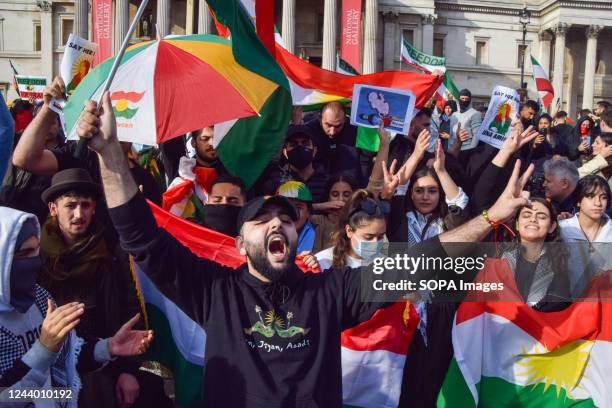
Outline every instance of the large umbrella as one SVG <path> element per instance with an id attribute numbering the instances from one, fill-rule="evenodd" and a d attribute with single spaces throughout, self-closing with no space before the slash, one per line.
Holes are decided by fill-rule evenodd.
<path id="1" fill-rule="evenodd" d="M 199 128 L 231 120 L 257 115 L 274 91 L 278 88 L 277 84 L 239 65 L 234 59 L 230 41 L 211 35 L 190 35 L 140 43 L 127 49 L 110 88 L 111 98 L 117 122 L 119 140 L 145 144 L 156 144 Z M 74 137 L 76 123 L 87 99 L 98 99 L 113 62 L 112 58 L 107 60 L 91 71 L 79 85 L 64 108 L 66 128 L 70 136 Z"/>

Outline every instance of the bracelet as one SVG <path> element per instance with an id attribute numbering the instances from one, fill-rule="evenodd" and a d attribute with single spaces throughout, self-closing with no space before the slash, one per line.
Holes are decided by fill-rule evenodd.
<path id="1" fill-rule="evenodd" d="M 486 222 L 488 222 L 491 226 L 492 228 L 496 228 L 498 224 L 497 222 L 492 221 L 489 217 L 488 211 L 485 209 L 482 211 L 482 215 Z"/>

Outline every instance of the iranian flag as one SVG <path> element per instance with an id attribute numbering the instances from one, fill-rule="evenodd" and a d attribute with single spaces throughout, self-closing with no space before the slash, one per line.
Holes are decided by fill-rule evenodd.
<path id="1" fill-rule="evenodd" d="M 612 407 L 612 275 L 610 271 L 593 279 L 586 293 L 588 300 L 574 303 L 562 311 L 547 313 L 537 311 L 522 301 L 513 279 L 512 271 L 506 261 L 487 260 L 484 270 L 496 279 L 485 278 L 484 282 L 504 282 L 504 294 L 468 298 L 457 310 L 452 333 L 454 356 L 438 399 L 438 408 L 489 407 L 501 408 L 520 407 L 554 408 L 559 407 Z"/>
<path id="2" fill-rule="evenodd" d="M 418 315 L 413 305 L 408 302 L 398 302 L 389 307 L 378 310 L 371 319 L 353 328 L 344 331 L 341 336 L 341 347 L 343 402 L 344 406 L 368 408 L 393 408 L 398 407 L 406 355 L 414 332 L 419 321 Z"/>
<path id="3" fill-rule="evenodd" d="M 539 94 L 540 98 L 545 109 L 548 109 L 554 97 L 554 89 L 552 84 L 549 79 L 547 74 L 537 60 L 531 54 L 532 70 L 535 84 Z"/>
<path id="4" fill-rule="evenodd" d="M 434 97 L 436 101 L 436 106 L 442 111 L 446 102 L 450 99 L 455 100 L 459 100 L 459 91 L 453 81 L 448 71 L 444 72 L 444 81 L 436 91 Z"/>

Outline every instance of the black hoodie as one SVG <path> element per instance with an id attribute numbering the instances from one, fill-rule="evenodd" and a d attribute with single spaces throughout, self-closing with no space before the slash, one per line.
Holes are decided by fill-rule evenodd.
<path id="1" fill-rule="evenodd" d="M 205 329 L 207 335 L 203 391 L 204 407 L 340 407 L 342 403 L 341 363 L 340 358 L 340 335 L 342 331 L 370 318 L 383 304 L 361 302 L 361 274 L 350 269 L 330 270 L 320 274 L 302 273 L 297 267 L 290 270 L 283 285 L 274 288 L 260 281 L 248 272 L 246 264 L 236 269 L 224 267 L 212 261 L 197 257 L 164 230 L 159 228 L 141 195 L 138 194 L 127 203 L 110 211 L 123 246 L 162 292 Z M 435 247 L 442 249 L 438 241 Z"/>

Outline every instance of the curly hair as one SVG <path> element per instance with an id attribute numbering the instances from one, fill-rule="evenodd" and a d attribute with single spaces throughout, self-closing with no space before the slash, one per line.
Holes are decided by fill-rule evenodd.
<path id="1" fill-rule="evenodd" d="M 378 210 L 372 215 L 371 215 L 360 209 L 362 201 L 371 200 L 378 204 L 378 200 L 373 193 L 364 189 L 359 189 L 354 192 L 351 198 L 341 211 L 336 231 L 332 234 L 333 252 L 333 257 L 332 266 L 340 268 L 346 267 L 346 258 L 351 248 L 351 242 L 347 235 L 346 230 L 347 225 L 353 230 L 366 225 L 375 220 L 385 220 L 385 214 Z"/>

